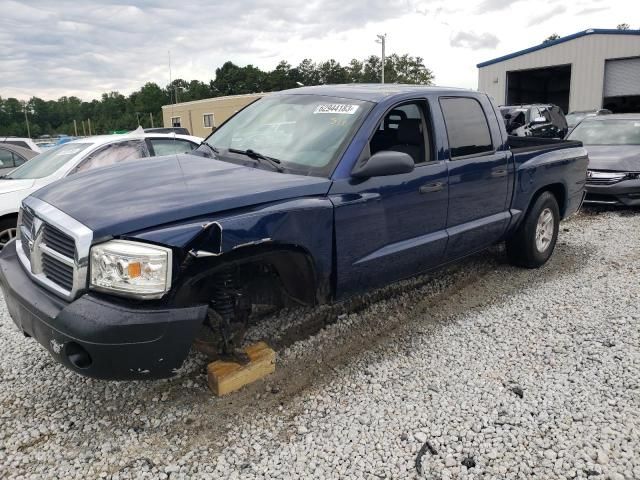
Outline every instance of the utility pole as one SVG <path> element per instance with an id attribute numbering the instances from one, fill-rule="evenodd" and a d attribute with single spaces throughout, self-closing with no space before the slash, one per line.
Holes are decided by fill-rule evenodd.
<path id="1" fill-rule="evenodd" d="M 88 125 L 88 131 L 90 137 L 91 135 L 91 123 L 90 119 L 91 118 L 87 119 Z"/>
<path id="2" fill-rule="evenodd" d="M 151 128 L 155 128 L 154 127 L 153 115 L 152 112 L 149 112 Z"/>
<path id="3" fill-rule="evenodd" d="M 378 40 L 376 40 L 376 42 L 381 44 L 382 53 L 381 54 L 381 83 L 385 84 L 385 56 L 386 38 L 387 34 L 383 34 L 378 34 L 377 36 Z"/>
<path id="4" fill-rule="evenodd" d="M 25 101 L 24 108 L 25 119 L 27 130 L 28 138 L 31 138 L 30 129 L 27 112 L 27 104 Z"/>
<path id="5" fill-rule="evenodd" d="M 76 138 L 78 135 L 77 123 L 75 119 L 73 120 L 74 126 L 74 130 Z"/>
<path id="6" fill-rule="evenodd" d="M 83 119 L 81 122 L 82 125 L 83 137 L 86 137 L 86 134 L 85 123 Z"/>
<path id="7" fill-rule="evenodd" d="M 137 125 L 140 126 L 140 121 L 139 112 L 136 112 L 137 121 Z"/>

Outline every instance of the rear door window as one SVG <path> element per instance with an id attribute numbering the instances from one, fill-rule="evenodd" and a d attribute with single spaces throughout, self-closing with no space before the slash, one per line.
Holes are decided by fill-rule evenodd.
<path id="1" fill-rule="evenodd" d="M 493 146 L 489 126 L 484 112 L 481 105 L 476 99 L 465 97 L 442 97 L 440 103 L 445 121 L 449 143 L 451 159 L 473 155 L 478 155 L 493 151 Z"/>
<path id="2" fill-rule="evenodd" d="M 76 168 L 75 172 L 81 172 L 90 170 L 101 167 L 108 166 L 130 160 L 142 158 L 148 156 L 146 145 L 141 141 L 135 140 L 107 145 L 93 153 Z"/>

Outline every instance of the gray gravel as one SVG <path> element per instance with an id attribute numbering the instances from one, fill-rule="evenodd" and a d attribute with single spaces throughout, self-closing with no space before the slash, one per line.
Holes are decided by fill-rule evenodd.
<path id="1" fill-rule="evenodd" d="M 159 382 L 109 383 L 82 378 L 61 368 L 38 346 L 15 330 L 0 296 L 0 478 L 422 478 L 545 478 L 640 479 L 640 254 L 640 216 L 628 211 L 589 211 L 562 224 L 560 242 L 552 261 L 541 270 L 527 271 L 508 266 L 499 247 L 443 271 L 390 288 L 349 314 L 336 309 L 284 311 L 253 329 L 252 338 L 265 338 L 279 346 L 278 371 L 271 377 L 226 398 L 215 399 L 206 391 L 203 356 L 193 354 L 177 378 Z"/>

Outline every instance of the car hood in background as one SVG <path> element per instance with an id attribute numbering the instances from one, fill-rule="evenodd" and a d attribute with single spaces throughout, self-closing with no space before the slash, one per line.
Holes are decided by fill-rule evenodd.
<path id="1" fill-rule="evenodd" d="M 640 172 L 640 145 L 585 145 L 589 158 L 589 169 L 598 170 L 620 171 L 629 172 Z"/>
<path id="2" fill-rule="evenodd" d="M 279 173 L 188 154 L 137 160 L 72 176 L 37 191 L 34 196 L 56 207 L 93 230 L 95 239 L 102 239 L 190 218 L 209 215 L 233 209 L 296 197 L 327 194 L 331 181 L 325 178 Z"/>
<path id="3" fill-rule="evenodd" d="M 35 180 L 31 179 L 0 179 L 0 194 L 11 193 L 16 191 L 25 190 L 32 188 L 35 184 Z"/>

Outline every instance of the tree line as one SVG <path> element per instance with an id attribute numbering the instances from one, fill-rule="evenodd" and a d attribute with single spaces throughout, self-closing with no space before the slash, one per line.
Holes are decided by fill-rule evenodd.
<path id="1" fill-rule="evenodd" d="M 164 88 L 151 81 L 127 96 L 115 91 L 102 94 L 100 99 L 84 101 L 74 96 L 65 96 L 55 100 L 44 100 L 35 96 L 27 101 L 0 97 L 0 136 L 27 136 L 27 117 L 31 137 L 61 134 L 74 135 L 74 119 L 79 134 L 88 133 L 90 119 L 92 134 L 102 134 L 117 130 L 131 130 L 139 125 L 150 127 L 153 119 L 154 126 L 162 126 L 161 107 L 170 103 L 189 101 L 221 96 L 277 91 L 305 85 L 316 85 L 346 83 L 376 83 L 380 81 L 382 63 L 380 57 L 373 55 L 362 61 L 353 58 L 346 66 L 332 59 L 317 63 L 307 58 L 295 67 L 283 60 L 272 71 L 264 71 L 252 65 L 241 67 L 229 61 L 216 69 L 214 79 L 207 83 L 197 80 L 175 79 Z M 423 58 L 393 54 L 385 58 L 385 79 L 386 83 L 432 84 L 434 77 L 432 71 L 425 66 Z"/>

